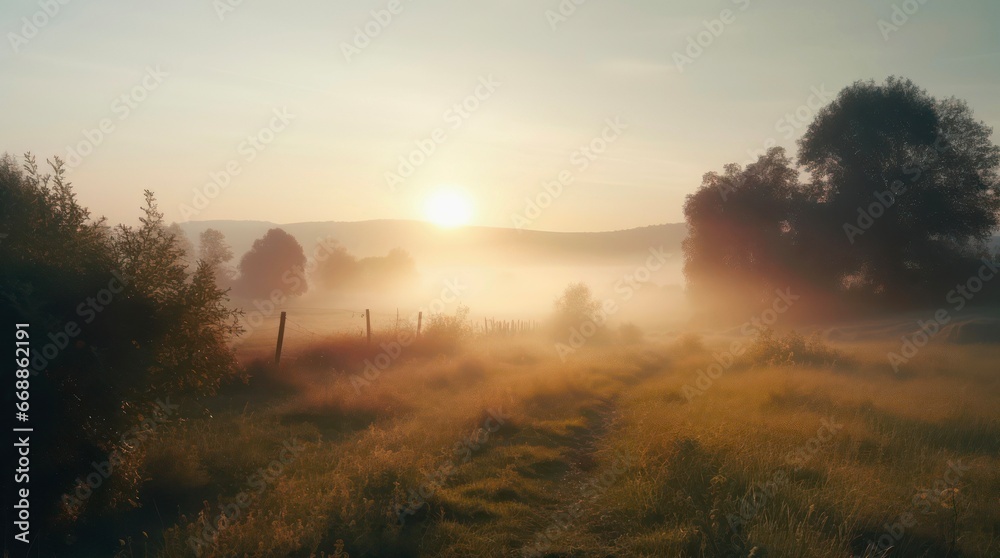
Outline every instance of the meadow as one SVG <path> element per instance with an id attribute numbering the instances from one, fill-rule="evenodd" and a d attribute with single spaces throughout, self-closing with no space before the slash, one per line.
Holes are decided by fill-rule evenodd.
<path id="1" fill-rule="evenodd" d="M 386 330 L 369 346 L 359 337 L 333 336 L 294 347 L 294 357 L 275 369 L 264 345 L 247 344 L 241 351 L 250 382 L 227 387 L 215 398 L 185 405 L 147 448 L 141 508 L 90 528 L 107 530 L 125 557 L 415 556 L 680 557 L 990 557 L 1000 555 L 1000 390 L 995 369 L 1000 347 L 933 343 L 896 373 L 885 358 L 895 342 L 836 342 L 790 333 L 763 332 L 732 354 L 733 337 L 674 332 L 643 338 L 609 332 L 562 360 L 543 335 L 508 338 L 421 338 L 394 355 L 385 370 L 362 372 L 396 337 Z"/>

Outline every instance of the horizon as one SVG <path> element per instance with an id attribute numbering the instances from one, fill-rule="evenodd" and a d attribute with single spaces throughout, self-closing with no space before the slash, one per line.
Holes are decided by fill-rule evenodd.
<path id="1" fill-rule="evenodd" d="M 183 221 L 175 221 L 179 225 L 192 225 L 200 223 L 244 222 L 253 223 L 264 223 L 280 227 L 297 225 L 314 224 L 356 224 L 386 222 L 394 222 L 417 223 L 430 227 L 457 230 L 472 228 L 506 229 L 527 232 L 571 234 L 576 233 L 611 233 L 646 228 L 665 226 L 685 225 L 684 221 L 656 223 L 644 225 L 637 225 L 619 229 L 605 230 L 559 230 L 561 231 L 527 228 L 519 229 L 514 226 L 498 226 L 474 224 L 465 224 L 452 227 L 443 227 L 431 221 L 423 219 L 394 218 L 375 218 L 360 220 L 348 220 L 302 221 L 278 223 L 273 221 L 254 219 L 214 219 Z"/>

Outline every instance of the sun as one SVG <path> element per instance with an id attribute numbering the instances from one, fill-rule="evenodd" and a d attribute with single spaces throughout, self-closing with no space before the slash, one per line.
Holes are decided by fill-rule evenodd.
<path id="1" fill-rule="evenodd" d="M 466 225 L 470 222 L 473 212 L 473 205 L 471 199 L 460 189 L 448 187 L 438 189 L 425 200 L 424 213 L 427 220 L 441 227 L 450 228 Z"/>

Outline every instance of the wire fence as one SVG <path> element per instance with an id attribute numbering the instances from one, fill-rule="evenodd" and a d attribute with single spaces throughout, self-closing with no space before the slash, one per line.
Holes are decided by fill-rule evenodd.
<path id="1" fill-rule="evenodd" d="M 281 317 L 284 313 L 283 343 L 285 347 L 294 348 L 319 343 L 337 337 L 353 337 L 364 340 L 383 338 L 387 335 L 397 337 L 405 330 L 417 336 L 433 331 L 435 317 L 424 315 L 419 311 L 408 314 L 398 311 L 388 312 L 363 309 L 295 306 L 260 316 L 260 322 L 241 338 L 238 350 L 256 353 L 275 349 L 281 330 Z M 468 320 L 463 324 L 469 334 L 477 338 L 522 336 L 534 332 L 538 326 L 537 321 L 524 319 L 501 319 L 490 317 L 479 317 Z M 291 355 L 281 359 L 295 360 Z"/>

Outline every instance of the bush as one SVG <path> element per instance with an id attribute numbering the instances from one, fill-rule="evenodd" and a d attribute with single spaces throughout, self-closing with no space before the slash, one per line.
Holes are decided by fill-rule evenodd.
<path id="1" fill-rule="evenodd" d="M 228 339 L 239 331 L 236 312 L 226 309 L 226 295 L 216 287 L 212 270 L 203 262 L 190 272 L 177 237 L 166 228 L 152 193 L 145 191 L 146 205 L 138 227 L 108 227 L 103 220 L 91 220 L 89 212 L 78 204 L 59 158 L 50 163 L 52 174 L 41 173 L 32 155 L 25 156 L 23 170 L 7 155 L 0 159 L 0 219 L 9 234 L 0 243 L 0 314 L 30 326 L 32 378 L 33 452 L 38 452 L 32 471 L 32 493 L 39 505 L 38 531 L 49 531 L 57 511 L 64 512 L 60 519 L 72 521 L 89 512 L 101 512 L 124 504 L 136 505 L 145 449 L 167 421 L 178 418 L 173 406 L 186 394 L 213 394 L 223 381 L 239 375 Z M 101 487 L 69 504 L 61 494 L 74 492 L 74 480 L 92 473 L 92 463 L 112 463 L 113 471 Z"/>
<path id="2" fill-rule="evenodd" d="M 750 365 L 775 366 L 798 365 L 832 366 L 844 360 L 844 356 L 838 351 L 828 346 L 816 333 L 808 338 L 795 331 L 777 336 L 773 330 L 766 328 L 759 332 L 743 356 L 744 360 Z"/>
<path id="3" fill-rule="evenodd" d="M 552 319 L 552 333 L 555 339 L 565 339 L 572 334 L 573 330 L 580 330 L 584 323 L 593 321 L 600 331 L 603 324 L 599 319 L 598 312 L 600 308 L 600 304 L 594 297 L 589 287 L 583 283 L 576 283 L 568 285 L 563 293 L 554 303 L 554 313 Z"/>
<path id="4" fill-rule="evenodd" d="M 435 346 L 441 350 L 452 350 L 456 348 L 471 335 L 472 329 L 468 320 L 469 308 L 460 304 L 453 315 L 449 315 L 441 313 L 430 316 L 426 327 L 423 333 L 423 342 Z"/>

